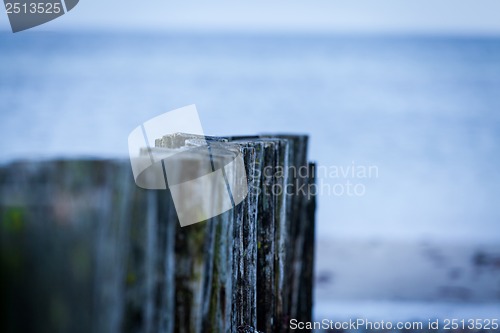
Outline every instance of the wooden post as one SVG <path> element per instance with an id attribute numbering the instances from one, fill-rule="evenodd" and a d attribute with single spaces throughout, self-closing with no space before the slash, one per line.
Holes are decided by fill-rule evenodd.
<path id="1" fill-rule="evenodd" d="M 129 161 L 88 160 L 22 162 L 9 164 L 0 168 L 0 332 L 144 332 L 176 333 L 221 332 L 289 332 L 289 320 L 293 318 L 303 321 L 311 321 L 313 276 L 315 196 L 306 189 L 314 182 L 314 166 L 306 163 L 307 136 L 281 136 L 206 138 L 212 153 L 219 154 L 219 145 L 230 145 L 232 150 L 242 152 L 247 178 L 229 171 L 225 176 L 244 183 L 250 189 L 245 199 L 232 210 L 203 222 L 180 228 L 170 191 L 140 189 L 134 184 Z M 196 145 L 199 137 L 180 135 L 157 139 L 158 147 Z"/>

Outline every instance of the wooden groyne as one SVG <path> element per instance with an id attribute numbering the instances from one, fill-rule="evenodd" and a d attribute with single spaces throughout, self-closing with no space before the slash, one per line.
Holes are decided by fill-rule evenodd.
<path id="1" fill-rule="evenodd" d="M 143 190 L 135 185 L 129 161 L 79 160 L 16 162 L 0 168 L 0 332 L 69 332 L 73 333 L 128 332 L 188 333 L 209 332 L 289 332 L 289 320 L 310 321 L 312 313 L 315 196 L 306 190 L 314 181 L 314 166 L 307 161 L 307 136 L 284 136 L 236 137 L 227 138 L 243 155 L 249 191 L 245 199 L 233 209 L 206 221 L 180 228 L 169 190 Z"/>

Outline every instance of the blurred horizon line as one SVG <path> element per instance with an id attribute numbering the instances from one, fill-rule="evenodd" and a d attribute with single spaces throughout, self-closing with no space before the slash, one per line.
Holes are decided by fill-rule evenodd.
<path id="1" fill-rule="evenodd" d="M 150 29 L 146 28 L 138 29 L 131 28 L 127 29 L 106 27 L 105 29 L 76 28 L 72 27 L 63 29 L 52 29 L 46 26 L 41 26 L 36 28 L 13 34 L 10 29 L 6 29 L 0 28 L 0 34 L 17 36 L 43 34 L 80 34 L 90 35 L 94 34 L 111 35 L 147 35 L 172 36 L 176 35 L 181 36 L 234 36 L 286 38 L 294 37 L 321 37 L 356 38 L 383 38 L 406 39 L 417 39 L 421 38 L 432 39 L 500 39 L 500 31 L 480 32 L 476 31 L 470 32 L 448 31 L 433 32 L 427 31 L 371 31 L 323 30 L 284 30 L 276 29 L 272 30 L 250 29 L 234 29 L 230 30 L 218 29 Z"/>
<path id="2" fill-rule="evenodd" d="M 423 0 L 416 3 L 393 0 L 381 0 L 374 2 L 369 0 L 347 1 L 316 0 L 306 3 L 299 1 L 287 0 L 240 2 L 221 0 L 209 3 L 201 0 L 192 0 L 170 3 L 154 2 L 139 6 L 135 3 L 115 0 L 109 0 L 103 3 L 81 2 L 73 11 L 33 30 L 43 30 L 108 30 L 128 32 L 138 30 L 147 32 L 174 31 L 220 32 L 227 31 L 242 33 L 352 33 L 384 34 L 389 33 L 403 34 L 450 35 L 500 35 L 500 23 L 496 14 L 500 9 L 500 2 L 493 0 L 484 0 L 480 3 L 469 1 L 444 0 L 437 2 L 430 0 Z M 0 20 L 0 31 L 9 29 L 8 19 Z"/>

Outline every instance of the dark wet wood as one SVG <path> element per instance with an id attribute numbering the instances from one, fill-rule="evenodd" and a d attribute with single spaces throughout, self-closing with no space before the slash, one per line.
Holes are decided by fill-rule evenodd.
<path id="1" fill-rule="evenodd" d="M 204 222 L 180 228 L 169 192 L 144 190 L 135 186 L 128 161 L 96 161 L 90 160 L 19 162 L 0 167 L 0 332 L 158 332 L 162 333 L 235 332 L 287 332 L 291 317 L 303 321 L 311 321 L 313 277 L 315 196 L 299 189 L 314 183 L 314 166 L 307 163 L 307 136 L 228 137 L 243 154 L 250 192 L 243 202 L 232 210 Z M 297 173 L 304 166 L 308 172 Z M 187 142 L 176 137 L 180 145 Z M 218 142 L 225 142 L 223 138 L 213 138 Z"/>

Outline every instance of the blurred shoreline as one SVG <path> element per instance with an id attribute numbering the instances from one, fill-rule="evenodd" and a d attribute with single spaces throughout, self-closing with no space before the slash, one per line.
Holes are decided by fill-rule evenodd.
<path id="1" fill-rule="evenodd" d="M 446 318 L 458 315 L 471 317 L 488 316 L 500 310 L 500 244 L 474 240 L 468 243 L 458 243 L 430 239 L 418 241 L 398 239 L 392 240 L 371 238 L 367 239 L 345 239 L 320 237 L 317 243 L 315 297 L 315 317 L 336 316 L 342 318 L 367 317 L 375 319 L 396 320 L 427 317 Z"/>

